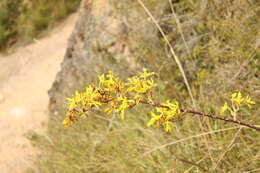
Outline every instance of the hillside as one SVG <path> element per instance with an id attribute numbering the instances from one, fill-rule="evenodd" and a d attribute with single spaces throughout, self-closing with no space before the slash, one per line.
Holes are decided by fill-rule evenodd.
<path id="1" fill-rule="evenodd" d="M 20 159 L 14 159 L 10 152 L 20 153 L 22 160 L 29 157 L 31 152 L 34 156 L 25 172 L 32 173 L 77 173 L 81 172 L 106 173 L 193 173 L 201 172 L 220 173 L 247 173 L 260 171 L 260 153 L 260 77 L 260 2 L 256 0 L 171 0 L 167 1 L 149 0 L 82 0 L 76 24 L 66 46 L 65 42 L 73 25 L 58 28 L 50 37 L 35 43 L 34 55 L 47 58 L 37 59 L 29 56 L 23 62 L 25 47 L 9 57 L 0 59 L 3 67 L 0 71 L 0 77 L 5 83 L 0 85 L 4 89 L 0 111 L 11 116 L 1 116 L 3 139 L 9 139 L 1 145 L 1 151 L 6 157 L 0 162 L 10 170 L 12 166 L 21 163 Z M 153 80 L 148 83 L 156 88 L 147 91 L 146 77 L 134 78 L 144 68 L 153 71 Z M 110 70 L 124 82 L 118 82 L 109 72 L 108 81 L 102 74 Z M 240 122 L 245 122 L 255 127 L 245 126 Z M 23 132 L 34 148 L 22 136 Z M 11 56 L 20 57 L 18 63 Z M 74 124 L 68 127 L 62 126 L 65 118 L 65 125 Z M 126 110 L 123 118 L 122 111 Z M 48 109 L 48 113 L 42 113 Z M 13 117 L 25 117 L 20 119 Z M 193 112 L 204 112 L 199 114 Z"/>
<path id="2" fill-rule="evenodd" d="M 223 121 L 196 116 L 192 114 L 187 114 L 179 120 L 173 122 L 174 126 L 172 134 L 166 133 L 162 128 L 150 127 L 146 125 L 151 117 L 149 107 L 144 106 L 127 111 L 123 121 L 117 115 L 107 116 L 102 113 L 89 112 L 87 119 L 80 119 L 70 128 L 65 128 L 59 124 L 65 119 L 66 103 L 65 98 L 71 97 L 76 90 L 83 91 L 88 84 L 97 83 L 97 76 L 110 70 L 125 80 L 134 75 L 144 67 L 156 73 L 156 81 L 159 87 L 154 91 L 153 96 L 160 101 L 169 100 L 177 100 L 183 109 L 193 109 L 207 113 L 218 114 L 225 102 L 230 102 L 232 93 L 241 92 L 243 96 L 249 95 L 256 103 L 253 107 L 242 107 L 236 119 L 258 126 L 260 122 L 259 113 L 260 95 L 259 36 L 260 32 L 259 1 L 254 0 L 250 1 L 239 0 L 233 1 L 219 0 L 221 1 L 201 0 L 196 1 L 186 0 L 167 1 L 145 0 L 130 1 L 132 0 L 116 1 L 99 0 L 93 1 L 86 0 L 82 2 L 79 20 L 72 36 L 60 71 L 57 75 L 49 93 L 51 118 L 49 122 L 48 137 L 36 134 L 33 143 L 45 152 L 41 160 L 36 162 L 39 172 L 131 172 L 159 173 L 164 172 L 233 172 L 256 172 L 259 168 L 260 148 L 259 143 L 260 135 L 258 131 Z M 235 119 L 231 114 L 227 113 L 219 117 Z"/>

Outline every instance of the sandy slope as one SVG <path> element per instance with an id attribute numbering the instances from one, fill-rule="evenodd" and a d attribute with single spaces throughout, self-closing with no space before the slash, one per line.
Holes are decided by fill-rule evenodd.
<path id="1" fill-rule="evenodd" d="M 54 80 L 56 74 L 59 70 L 66 48 L 68 39 L 74 26 L 76 19 L 76 15 L 71 15 L 65 22 L 60 25 L 47 37 L 37 41 L 30 45 L 18 49 L 12 54 L 4 57 L 0 54 L 0 173 L 14 173 L 23 172 L 27 167 L 31 166 L 32 160 L 37 152 L 30 144 L 30 142 L 23 136 L 30 130 L 35 130 L 41 133 L 45 130 L 44 125 L 48 117 L 47 113 L 48 97 L 47 92 Z"/>

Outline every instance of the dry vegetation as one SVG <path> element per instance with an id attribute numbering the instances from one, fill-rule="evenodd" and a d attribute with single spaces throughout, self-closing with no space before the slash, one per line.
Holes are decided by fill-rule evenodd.
<path id="1" fill-rule="evenodd" d="M 88 172 L 95 173 L 107 172 L 111 173 L 128 172 L 174 173 L 179 172 L 228 172 L 232 173 L 245 172 L 257 172 L 260 168 L 260 135 L 258 131 L 219 121 L 193 116 L 186 116 L 180 121 L 175 122 L 173 133 L 166 133 L 161 129 L 147 128 L 149 107 L 143 107 L 126 113 L 126 120 L 122 121 L 116 118 L 94 115 L 68 129 L 61 125 L 64 115 L 50 119 L 48 134 L 43 136 L 33 133 L 29 135 L 35 145 L 41 148 L 43 152 L 40 158 L 36 163 L 37 169 L 28 172 L 50 172 L 71 173 Z M 210 113 L 218 113 L 225 100 L 229 100 L 232 92 L 237 91 L 251 95 L 256 102 L 253 109 L 243 109 L 238 119 L 254 124 L 260 124 L 260 84 L 259 76 L 260 70 L 259 61 L 260 31 L 259 0 L 222 0 L 218 1 L 208 0 L 180 0 L 170 4 L 165 11 L 165 15 L 159 19 L 159 23 L 180 59 L 182 63 L 196 102 L 195 109 Z M 169 98 L 178 100 L 184 107 L 192 107 L 192 103 L 180 73 L 165 44 L 165 38 L 161 37 L 161 48 L 165 45 L 165 49 L 155 50 L 145 50 L 145 45 L 140 45 L 141 41 L 135 44 L 141 48 L 140 57 L 152 62 L 147 66 L 157 71 L 159 86 L 157 97 L 161 99 Z M 156 65 L 157 60 L 162 63 Z"/>

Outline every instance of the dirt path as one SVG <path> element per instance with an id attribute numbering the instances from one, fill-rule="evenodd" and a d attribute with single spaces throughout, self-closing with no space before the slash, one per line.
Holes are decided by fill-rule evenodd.
<path id="1" fill-rule="evenodd" d="M 18 49 L 12 54 L 4 57 L 0 54 L 0 173 L 18 173 L 23 172 L 26 168 L 31 166 L 32 161 L 35 155 L 36 151 L 30 144 L 30 142 L 25 138 L 24 134 L 30 130 L 33 130 L 42 133 L 44 130 L 45 124 L 48 117 L 47 113 L 48 97 L 47 92 L 54 80 L 56 74 L 60 68 L 60 64 L 63 58 L 67 45 L 67 41 L 72 31 L 77 17 L 76 15 L 72 15 L 64 22 L 55 28 L 53 32 L 47 37 L 37 41 L 30 45 Z"/>

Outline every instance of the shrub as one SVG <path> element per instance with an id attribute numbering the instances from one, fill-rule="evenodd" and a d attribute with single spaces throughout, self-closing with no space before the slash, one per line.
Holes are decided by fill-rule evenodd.
<path id="1" fill-rule="evenodd" d="M 21 8 L 22 0 L 2 0 L 4 1 L 0 1 L 0 50 L 8 40 L 17 36 L 18 35 L 18 31 L 17 20 L 21 12 Z"/>
<path id="2" fill-rule="evenodd" d="M 0 2 L 0 49 L 8 46 L 8 41 L 14 39 L 20 39 L 29 40 L 39 35 L 43 31 L 56 22 L 65 18 L 69 14 L 75 11 L 79 5 L 80 0 L 41 0 L 37 1 L 17 0 L 4 0 Z"/>

